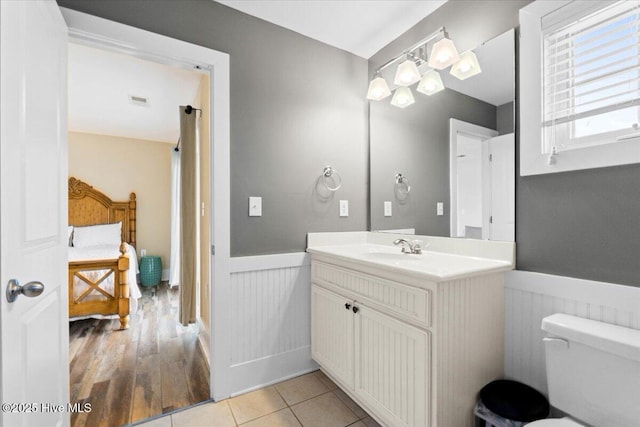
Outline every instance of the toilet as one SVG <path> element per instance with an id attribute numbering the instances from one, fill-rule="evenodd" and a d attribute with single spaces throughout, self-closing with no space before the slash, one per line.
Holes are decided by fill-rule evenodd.
<path id="1" fill-rule="evenodd" d="M 526 427 L 636 427 L 640 426 L 640 330 L 632 329 L 564 314 L 554 314 L 543 319 L 542 328 L 548 335 L 543 339 L 545 350 L 549 400 L 551 405 L 570 416 L 560 419 L 546 419 L 529 423 Z"/>

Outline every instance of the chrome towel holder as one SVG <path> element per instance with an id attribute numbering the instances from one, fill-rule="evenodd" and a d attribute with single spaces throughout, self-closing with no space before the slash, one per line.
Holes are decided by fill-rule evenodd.
<path id="1" fill-rule="evenodd" d="M 397 173 L 395 179 L 395 187 L 397 192 L 402 195 L 406 195 L 410 193 L 411 189 L 410 183 L 407 177 L 402 175 L 401 173 Z"/>
<path id="2" fill-rule="evenodd" d="M 334 192 L 340 188 L 342 184 L 342 179 L 339 173 L 329 165 L 324 168 L 321 176 L 323 184 L 329 191 Z M 333 183 L 333 187 L 329 183 L 329 178 Z"/>

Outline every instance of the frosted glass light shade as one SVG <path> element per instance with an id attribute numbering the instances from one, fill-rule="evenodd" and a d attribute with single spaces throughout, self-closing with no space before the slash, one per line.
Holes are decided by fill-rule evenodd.
<path id="1" fill-rule="evenodd" d="M 392 94 L 391 93 L 390 89 L 385 79 L 381 77 L 377 77 L 370 82 L 367 95 L 367 99 L 377 101 L 385 98 Z"/>
<path id="2" fill-rule="evenodd" d="M 391 105 L 401 108 L 407 107 L 415 102 L 413 95 L 410 88 L 403 86 L 397 88 L 393 96 L 391 101 Z"/>
<path id="3" fill-rule="evenodd" d="M 456 77 L 461 80 L 465 80 L 467 78 L 475 75 L 481 72 L 481 69 L 476 56 L 473 51 L 468 51 L 460 55 L 460 60 L 451 66 L 450 74 Z"/>
<path id="4" fill-rule="evenodd" d="M 444 84 L 438 71 L 431 70 L 425 73 L 416 90 L 429 96 L 440 91 L 444 89 Z"/>
<path id="5" fill-rule="evenodd" d="M 428 66 L 437 70 L 441 70 L 455 63 L 459 60 L 459 54 L 452 40 L 445 37 L 434 44 L 428 62 Z"/>
<path id="6" fill-rule="evenodd" d="M 399 64 L 395 76 L 394 83 L 399 86 L 409 86 L 420 80 L 421 75 L 414 61 L 408 59 Z"/>

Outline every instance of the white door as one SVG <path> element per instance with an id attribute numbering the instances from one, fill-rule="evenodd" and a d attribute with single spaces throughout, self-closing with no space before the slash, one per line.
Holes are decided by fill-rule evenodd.
<path id="1" fill-rule="evenodd" d="M 429 333 L 364 306 L 357 304 L 357 311 L 355 318 L 355 394 L 363 400 L 386 425 L 426 427 L 431 425 L 432 414 L 430 388 L 431 354 Z"/>
<path id="2" fill-rule="evenodd" d="M 0 308 L 1 398 L 3 405 L 0 424 L 5 427 L 65 426 L 69 424 L 68 403 L 69 396 L 68 375 L 67 266 L 67 195 L 66 85 L 67 43 L 67 28 L 55 1 L 0 1 L 1 30 L 0 145 L 0 283 L 2 287 Z M 29 297 L 20 294 L 12 304 L 7 301 L 5 289 L 12 278 L 24 285 L 33 281 L 42 282 L 45 288 L 41 295 Z"/>
<path id="3" fill-rule="evenodd" d="M 498 135 L 498 131 L 455 119 L 450 119 L 450 237 L 462 237 L 480 239 L 489 239 L 489 218 L 490 202 L 489 193 L 490 177 L 488 173 L 488 160 L 489 156 L 487 140 Z"/>
<path id="4" fill-rule="evenodd" d="M 490 180 L 491 184 L 491 209 L 490 240 L 515 241 L 515 151 L 514 134 L 510 133 L 489 139 L 489 149 L 491 153 L 491 167 L 490 172 L 491 176 Z"/>
<path id="5" fill-rule="evenodd" d="M 311 316 L 312 328 L 311 338 L 312 358 L 320 364 L 328 373 L 348 387 L 353 388 L 353 349 L 354 345 L 353 336 L 353 329 L 354 315 L 352 311 L 352 301 L 320 287 L 312 283 L 312 312 Z"/>

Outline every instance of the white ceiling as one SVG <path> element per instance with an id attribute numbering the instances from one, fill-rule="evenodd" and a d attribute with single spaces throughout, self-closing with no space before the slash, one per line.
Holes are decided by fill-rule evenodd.
<path id="1" fill-rule="evenodd" d="M 131 56 L 70 43 L 68 62 L 68 126 L 70 131 L 109 135 L 166 142 L 175 144 L 179 136 L 179 121 L 178 106 L 192 104 L 197 96 L 202 74 L 192 71 L 148 61 Z M 148 106 L 133 105 L 129 100 L 130 95 L 149 98 Z"/>
<path id="2" fill-rule="evenodd" d="M 218 2 L 248 14 L 278 25 L 367 59 L 377 52 L 446 2 L 446 0 L 317 0 L 215 0 Z"/>

